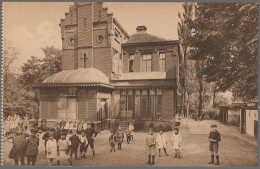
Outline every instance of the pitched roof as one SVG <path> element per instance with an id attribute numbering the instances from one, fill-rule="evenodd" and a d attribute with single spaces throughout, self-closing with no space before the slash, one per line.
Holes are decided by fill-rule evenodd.
<path id="1" fill-rule="evenodd" d="M 175 42 L 172 40 L 166 39 L 158 36 L 147 33 L 135 33 L 137 34 L 133 34 L 130 38 L 125 44 L 125 45 L 130 44 L 144 43 L 148 43 L 163 42 Z"/>

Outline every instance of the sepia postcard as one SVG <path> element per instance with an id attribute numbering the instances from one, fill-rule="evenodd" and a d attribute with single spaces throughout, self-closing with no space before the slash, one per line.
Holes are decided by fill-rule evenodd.
<path id="1" fill-rule="evenodd" d="M 89 2 L 2 2 L 2 20 L 2 126 L 1 150 L 3 166 L 122 166 L 200 167 L 258 167 L 258 50 L 259 8 L 258 3 L 155 2 Z"/>

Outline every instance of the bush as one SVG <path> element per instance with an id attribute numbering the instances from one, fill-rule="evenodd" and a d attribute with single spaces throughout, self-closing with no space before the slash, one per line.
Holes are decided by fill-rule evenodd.
<path id="1" fill-rule="evenodd" d="M 162 131 L 160 130 L 165 131 L 165 127 L 161 124 L 160 123 L 158 130 L 160 131 Z"/>
<path id="2" fill-rule="evenodd" d="M 166 133 L 168 131 L 172 131 L 172 126 L 173 125 L 167 124 L 165 128 Z"/>
<path id="3" fill-rule="evenodd" d="M 144 122 L 139 119 L 137 119 L 134 124 L 135 131 L 136 130 L 143 130 L 144 126 Z"/>
<path id="4" fill-rule="evenodd" d="M 152 121 L 149 125 L 149 128 L 155 129 L 155 125 Z"/>

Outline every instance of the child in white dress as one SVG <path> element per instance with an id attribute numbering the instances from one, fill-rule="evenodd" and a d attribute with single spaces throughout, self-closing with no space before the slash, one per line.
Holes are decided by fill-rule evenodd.
<path id="1" fill-rule="evenodd" d="M 174 158 L 177 158 L 177 156 L 180 160 L 181 156 L 180 158 L 180 153 L 182 138 L 180 134 L 179 135 L 179 130 L 180 129 L 176 128 L 174 129 L 174 133 L 173 133 L 171 141 L 172 141 L 173 149 L 175 150 L 175 154 Z"/>
<path id="2" fill-rule="evenodd" d="M 52 166 L 53 160 L 54 159 L 57 157 L 57 143 L 55 139 L 54 140 L 54 135 L 55 134 L 51 133 L 50 137 L 46 144 L 46 148 L 47 152 L 46 158 L 48 159 L 48 165 L 51 166 Z"/>

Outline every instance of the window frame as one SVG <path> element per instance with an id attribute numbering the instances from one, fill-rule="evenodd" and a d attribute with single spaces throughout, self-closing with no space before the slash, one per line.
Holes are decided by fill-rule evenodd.
<path id="1" fill-rule="evenodd" d="M 165 72 L 166 70 L 166 52 L 162 51 L 160 52 L 159 53 L 159 71 L 161 72 Z M 161 54 L 164 54 L 164 58 L 161 58 Z M 164 65 L 163 68 L 161 62 L 164 61 Z"/>
<path id="2" fill-rule="evenodd" d="M 142 54 L 141 62 L 140 67 L 141 65 L 141 69 L 140 68 L 141 72 L 151 72 L 152 72 L 152 52 L 147 52 Z M 148 71 L 148 67 L 146 66 L 149 64 L 147 64 L 150 60 L 150 70 Z M 145 71 L 143 71 L 144 69 L 143 67 L 142 69 L 143 65 L 143 62 L 145 62 L 145 66 Z M 146 57 L 149 56 L 150 56 L 150 59 Z M 144 58 L 145 57 L 147 58 Z"/>
<path id="3" fill-rule="evenodd" d="M 134 72 L 135 59 L 135 55 L 134 54 L 130 54 L 128 60 L 128 70 L 129 74 L 130 72 Z M 132 62 L 132 71 L 130 71 L 130 62 Z"/>

